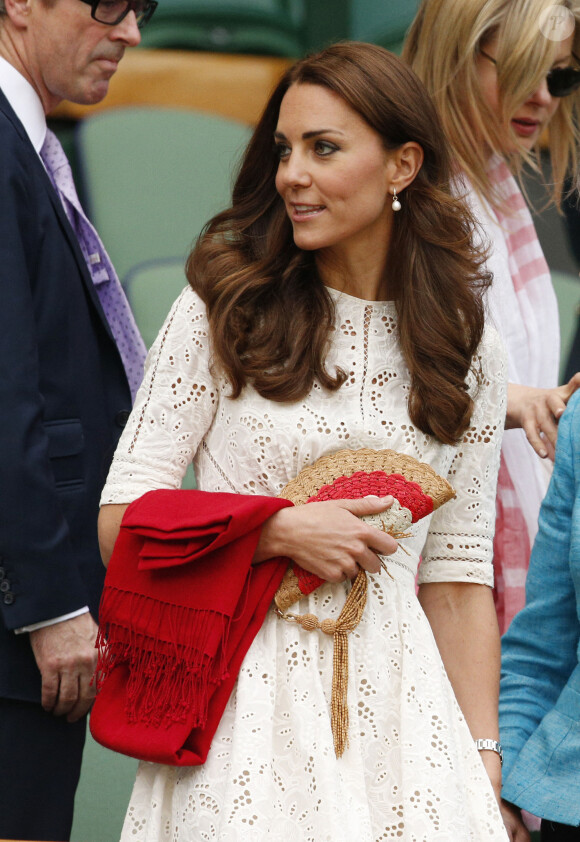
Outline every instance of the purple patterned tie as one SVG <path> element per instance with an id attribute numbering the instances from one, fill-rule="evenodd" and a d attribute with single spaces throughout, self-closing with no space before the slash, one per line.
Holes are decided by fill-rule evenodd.
<path id="1" fill-rule="evenodd" d="M 133 399 L 143 376 L 143 365 L 146 354 L 146 350 L 124 292 L 107 253 L 95 229 L 84 213 L 77 195 L 70 165 L 58 138 L 52 131 L 48 130 L 40 154 L 78 239 L 104 312 L 114 337 L 123 362 Z"/>

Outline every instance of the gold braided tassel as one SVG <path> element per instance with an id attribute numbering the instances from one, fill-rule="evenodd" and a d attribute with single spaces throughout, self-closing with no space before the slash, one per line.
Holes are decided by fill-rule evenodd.
<path id="1" fill-rule="evenodd" d="M 333 635 L 333 671 L 331 705 L 331 726 L 336 757 L 341 757 L 348 745 L 349 714 L 347 701 L 348 679 L 348 635 L 359 623 L 363 614 L 367 598 L 367 578 L 364 570 L 360 570 L 353 584 L 340 614 L 337 620 L 326 619 L 321 621 L 313 614 L 298 615 L 289 613 L 281 616 L 298 624 L 305 630 L 310 631 L 319 629 L 326 634 Z"/>
<path id="2" fill-rule="evenodd" d="M 380 497 L 390 494 L 396 499 L 387 511 L 362 517 L 365 521 L 398 539 L 412 536 L 412 525 L 456 496 L 452 486 L 426 463 L 420 463 L 413 457 L 390 450 L 359 449 L 329 453 L 304 468 L 282 490 L 279 496 L 297 505 L 326 500 L 359 499 L 371 494 Z M 275 610 L 281 618 L 298 623 L 306 632 L 318 629 L 333 637 L 333 675 L 331 705 L 331 722 L 336 757 L 342 756 L 348 744 L 349 715 L 347 701 L 348 673 L 348 633 L 358 625 L 366 603 L 368 582 L 363 570 L 357 575 L 342 611 L 336 621 L 328 619 L 321 621 L 313 614 L 300 615 L 287 613 L 288 609 L 323 583 L 322 579 L 291 561 L 274 597 Z M 393 579 L 380 555 L 381 568 Z M 399 544 L 400 549 L 409 554 L 403 545 Z"/>

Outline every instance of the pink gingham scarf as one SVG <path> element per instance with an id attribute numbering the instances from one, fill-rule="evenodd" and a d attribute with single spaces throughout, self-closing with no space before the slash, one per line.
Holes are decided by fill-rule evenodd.
<path id="1" fill-rule="evenodd" d="M 560 345 L 558 308 L 548 266 L 539 243 L 531 215 L 516 181 L 501 158 L 493 157 L 487 172 L 503 200 L 502 211 L 487 209 L 491 218 L 492 237 L 503 239 L 507 253 L 508 272 L 495 279 L 488 294 L 490 313 L 507 348 L 509 381 L 543 388 L 557 386 Z M 525 602 L 525 583 L 531 547 L 536 533 L 539 510 L 549 479 L 551 465 L 539 458 L 532 450 L 522 430 L 512 430 L 505 433 L 498 483 L 496 535 L 494 543 L 495 595 L 500 629 L 502 633 Z M 487 221 L 482 220 L 485 231 Z"/>

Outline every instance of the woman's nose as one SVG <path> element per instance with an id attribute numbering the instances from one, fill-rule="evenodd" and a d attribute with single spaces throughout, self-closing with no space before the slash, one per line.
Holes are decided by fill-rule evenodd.
<path id="1" fill-rule="evenodd" d="M 295 152 L 291 152 L 288 158 L 281 165 L 281 175 L 285 182 L 290 186 L 308 186 L 311 182 L 311 176 L 305 157 Z"/>
<path id="2" fill-rule="evenodd" d="M 552 97 L 549 92 L 546 78 L 544 77 L 540 84 L 532 94 L 528 97 L 528 101 L 540 106 L 549 107 L 552 103 Z"/>

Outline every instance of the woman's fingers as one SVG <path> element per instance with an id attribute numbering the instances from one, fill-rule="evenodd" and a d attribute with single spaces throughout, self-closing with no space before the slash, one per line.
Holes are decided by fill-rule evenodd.
<path id="1" fill-rule="evenodd" d="M 567 403 L 569 399 L 572 395 L 580 386 L 580 372 L 576 372 L 570 379 L 567 384 L 561 387 L 565 392 L 565 402 Z"/>
<path id="2" fill-rule="evenodd" d="M 557 425 L 547 401 L 547 395 L 542 395 L 541 399 L 531 402 L 522 413 L 522 426 L 531 445 L 542 458 L 553 454 L 557 438 Z"/>
<path id="3" fill-rule="evenodd" d="M 362 517 L 366 515 L 379 514 L 387 510 L 392 506 L 394 499 L 392 495 L 380 497 L 373 495 L 369 495 L 355 499 L 347 499 L 335 501 L 341 507 L 354 514 L 358 517 Z"/>
<path id="4" fill-rule="evenodd" d="M 567 384 L 553 389 L 539 389 L 510 383 L 508 394 L 508 416 L 506 420 L 506 429 L 521 426 L 524 430 L 531 446 L 543 458 L 554 459 L 558 428 L 558 422 L 566 407 L 568 401 L 572 395 L 580 386 L 580 371 L 570 379 Z"/>
<path id="5" fill-rule="evenodd" d="M 398 545 L 393 537 L 360 519 L 363 515 L 377 514 L 387 510 L 392 504 L 393 498 L 389 496 L 384 498 L 370 497 L 354 500 L 342 500 L 317 502 L 282 510 L 272 517 L 266 531 L 275 535 L 267 534 L 268 544 L 275 549 L 275 555 L 285 555 L 293 559 L 299 565 L 330 582 L 338 582 L 354 578 L 361 568 L 373 573 L 378 572 L 381 565 L 376 553 L 387 555 L 394 552 Z"/>

